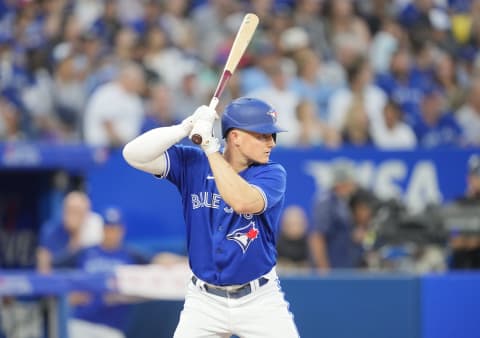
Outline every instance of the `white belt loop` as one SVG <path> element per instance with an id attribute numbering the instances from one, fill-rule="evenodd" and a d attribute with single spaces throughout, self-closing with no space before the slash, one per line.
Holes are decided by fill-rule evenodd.
<path id="1" fill-rule="evenodd" d="M 250 284 L 250 285 L 252 292 L 255 292 L 259 287 L 259 280 L 257 279 L 253 281 Z"/>

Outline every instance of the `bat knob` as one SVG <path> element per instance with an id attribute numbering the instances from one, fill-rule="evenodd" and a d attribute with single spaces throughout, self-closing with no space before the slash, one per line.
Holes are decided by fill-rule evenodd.
<path id="1" fill-rule="evenodd" d="M 200 145 L 202 142 L 202 136 L 198 134 L 195 134 L 191 136 L 191 138 L 192 142 L 198 145 Z"/>

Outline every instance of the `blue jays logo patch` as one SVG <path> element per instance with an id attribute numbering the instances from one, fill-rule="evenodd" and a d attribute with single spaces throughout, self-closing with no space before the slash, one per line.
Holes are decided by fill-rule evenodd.
<path id="1" fill-rule="evenodd" d="M 276 111 L 272 110 L 271 110 L 267 112 L 267 115 L 271 116 L 274 123 L 276 123 L 277 122 L 278 114 Z"/>
<path id="2" fill-rule="evenodd" d="M 255 227 L 255 222 L 251 221 L 249 224 L 241 228 L 237 229 L 231 233 L 227 235 L 227 239 L 235 241 L 241 248 L 244 254 L 248 248 L 253 241 L 257 238 L 259 234 L 259 230 Z"/>

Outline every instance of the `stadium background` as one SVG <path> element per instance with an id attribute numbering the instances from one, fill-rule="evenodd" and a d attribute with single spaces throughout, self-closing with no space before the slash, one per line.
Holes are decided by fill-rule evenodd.
<path id="1" fill-rule="evenodd" d="M 185 254 L 180 202 L 173 187 L 127 166 L 118 150 L 128 136 L 107 140 L 86 133 L 93 128 L 87 120 L 90 98 L 100 86 L 115 80 L 126 61 L 142 65 L 148 90 L 139 95 L 143 109 L 137 130 L 174 123 L 208 101 L 240 18 L 246 10 L 259 14 L 262 25 L 222 100 L 223 105 L 231 98 L 248 94 L 275 98 L 286 109 L 302 101 L 313 102 L 314 117 L 299 124 L 295 108 L 287 111 L 285 121 L 294 136 L 283 138 L 272 157 L 286 166 L 288 174 L 287 205 L 300 205 L 308 214 L 311 227 L 313 199 L 331 186 L 331 163 L 341 157 L 353 161 L 360 182 L 384 200 L 395 199 L 407 207 L 406 217 L 420 225 L 407 235 L 394 231 L 392 241 L 399 245 L 389 253 L 390 269 L 334 271 L 323 276 L 308 268 L 283 273 L 284 286 L 303 337 L 410 337 L 414 338 L 479 337 L 475 313 L 480 303 L 477 294 L 479 276 L 474 272 L 448 272 L 447 230 L 430 221 L 467 190 L 468 159 L 479 152 L 479 119 L 462 120 L 461 109 L 473 104 L 469 99 L 479 72 L 479 1 L 339 1 L 353 6 L 345 15 L 353 26 L 342 33 L 342 17 L 336 27 L 330 1 L 129 1 L 0 0 L 0 220 L 0 294 L 8 298 L 10 273 L 20 273 L 33 300 L 20 297 L 23 302 L 36 304 L 35 253 L 39 231 L 45 222 L 60 215 L 63 196 L 71 189 L 84 189 L 91 199 L 94 212 L 114 204 L 122 210 L 128 227 L 126 243 L 150 254 L 163 251 Z M 370 61 L 374 77 L 371 81 L 400 106 L 417 142 L 387 147 L 370 126 L 370 137 L 354 139 L 329 116 L 334 93 L 349 85 L 347 64 L 362 54 Z M 133 337 L 170 336 L 182 303 L 175 301 L 153 301 L 136 305 L 129 334 Z M 442 114 L 451 117 L 462 131 L 452 139 L 439 128 L 426 133 L 418 126 L 424 102 L 433 93 L 442 98 Z M 447 266 L 444 271 L 416 271 L 407 247 L 413 235 L 440 246 Z M 389 62 L 397 49 L 406 49 L 411 57 L 408 73 L 413 74 L 407 87 L 395 82 Z M 299 75 L 297 55 L 316 55 L 318 78 L 310 88 L 302 86 L 305 75 Z M 451 81 L 442 79 L 443 58 L 451 58 L 454 70 Z M 291 86 L 278 93 L 273 84 L 279 71 Z M 165 46 L 154 46 L 160 34 L 165 34 Z M 17 317 L 14 325 L 26 325 L 29 317 Z M 312 133 L 305 125 L 316 125 Z M 67 320 L 61 310 L 58 319 Z"/>

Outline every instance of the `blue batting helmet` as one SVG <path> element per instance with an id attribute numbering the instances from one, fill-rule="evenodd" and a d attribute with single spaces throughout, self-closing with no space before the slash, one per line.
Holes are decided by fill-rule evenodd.
<path id="1" fill-rule="evenodd" d="M 274 134 L 286 131 L 277 125 L 277 113 L 275 109 L 260 99 L 241 97 L 233 101 L 226 107 L 221 119 L 222 135 L 225 138 L 229 130 L 233 129 L 233 128 L 265 134 Z"/>

